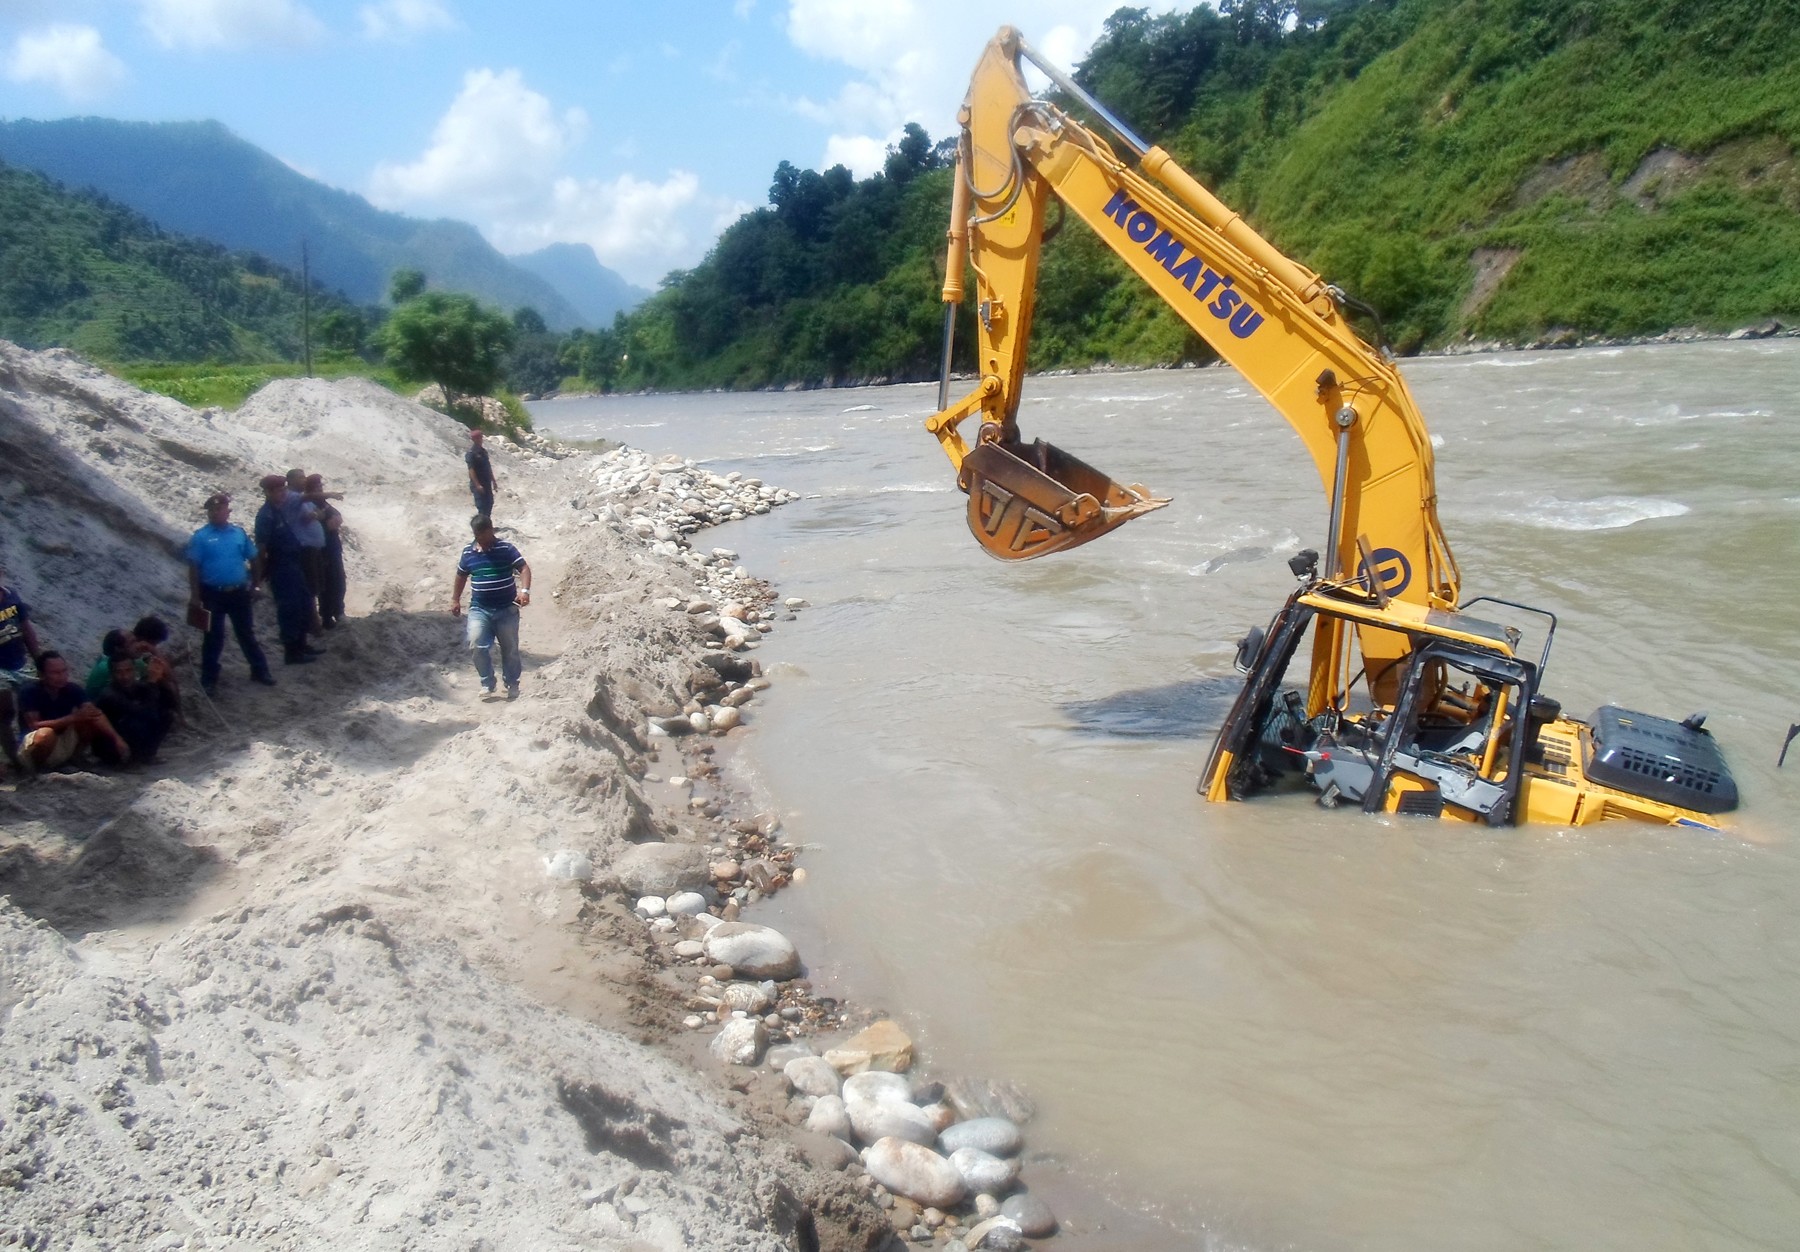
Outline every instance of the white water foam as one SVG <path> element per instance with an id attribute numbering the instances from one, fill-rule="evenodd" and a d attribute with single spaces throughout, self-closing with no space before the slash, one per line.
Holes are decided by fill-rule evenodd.
<path id="1" fill-rule="evenodd" d="M 1509 510 L 1501 513 L 1500 519 L 1543 529 L 1584 531 L 1620 529 L 1648 520 L 1681 516 L 1691 512 L 1689 506 L 1675 501 L 1640 497 L 1611 496 L 1587 500 L 1564 501 L 1553 497 L 1542 497 L 1528 503 L 1516 512 Z"/>

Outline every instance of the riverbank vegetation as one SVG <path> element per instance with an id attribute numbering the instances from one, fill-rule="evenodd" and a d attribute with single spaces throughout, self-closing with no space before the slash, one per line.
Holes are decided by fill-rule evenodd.
<path id="1" fill-rule="evenodd" d="M 1684 327 L 1716 332 L 1800 314 L 1800 42 L 1798 0 L 1223 0 L 1170 14 L 1121 7 L 1074 76 L 1131 127 L 1164 147 L 1278 245 L 1379 311 L 1390 344 L 1403 353 L 1469 341 L 1519 344 L 1649 336 Z M 313 285 L 311 349 L 315 373 L 354 371 L 465 390 L 748 388 L 930 378 L 938 370 L 943 252 L 955 145 L 909 124 L 872 177 L 778 165 L 765 205 L 730 225 L 701 264 L 668 275 L 653 298 L 599 330 L 552 333 L 536 309 L 494 310 L 452 293 L 419 289 L 393 304 L 359 306 Z M 66 345 L 192 403 L 228 403 L 259 379 L 296 371 L 305 353 L 301 278 L 263 258 L 173 236 L 115 204 L 0 166 L 0 335 L 30 346 Z M 1070 221 L 1045 245 L 1031 353 L 1033 369 L 1207 361 L 1212 353 L 1079 222 Z M 956 368 L 972 369 L 973 315 L 963 309 Z M 472 360 L 480 379 L 440 377 Z"/>
<path id="2" fill-rule="evenodd" d="M 1467 339 L 1521 343 L 1573 336 L 1633 337 L 1689 326 L 1718 331 L 1773 317 L 1800 317 L 1800 78 L 1800 6 L 1756 0 L 1575 0 L 1226 0 L 1179 14 L 1120 8 L 1075 77 L 1133 128 L 1160 143 L 1280 246 L 1379 309 L 1394 347 L 1406 352 Z M 946 148 L 911 127 L 879 175 L 857 182 L 844 170 L 777 170 L 768 205 L 730 227 L 701 266 L 670 276 L 653 299 L 603 332 L 571 337 L 563 362 L 594 389 L 757 386 L 932 377 L 938 348 L 942 239 L 951 187 Z M 1074 222 L 1046 245 L 1032 348 L 1034 368 L 1206 360 L 1211 353 L 1084 228 Z"/>

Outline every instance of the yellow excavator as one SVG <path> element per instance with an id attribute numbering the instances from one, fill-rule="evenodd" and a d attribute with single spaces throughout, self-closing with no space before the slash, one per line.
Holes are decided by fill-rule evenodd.
<path id="1" fill-rule="evenodd" d="M 1578 826 L 1621 817 L 1718 829 L 1718 816 L 1737 807 L 1737 787 L 1700 714 L 1678 722 L 1608 705 L 1581 723 L 1538 690 L 1557 624 L 1552 613 L 1489 596 L 1461 600 L 1460 573 L 1438 521 L 1432 443 L 1398 368 L 1351 327 L 1349 314 L 1369 310 L 1271 245 L 1160 149 L 1144 142 L 1007 26 L 984 49 L 962 109 L 943 297 L 946 306 L 939 411 L 925 422 L 955 466 L 971 530 L 985 551 L 1002 560 L 1028 560 L 1085 543 L 1169 502 L 1139 485 L 1125 485 L 1041 440 L 1025 443 L 1016 424 L 1049 198 L 1082 221 L 1286 418 L 1311 453 L 1330 498 L 1325 545 L 1288 562 L 1299 584 L 1267 626 L 1245 635 L 1236 662 L 1247 678 L 1216 739 L 1198 789 L 1212 801 L 1236 800 L 1304 779 L 1323 804 L 1503 825 L 1534 821 Z M 966 272 L 975 276 L 978 385 L 951 405 L 950 364 Z M 1075 116 L 1029 90 L 1020 64 L 1027 60 L 1122 141 L 1125 157 Z M 1291 661 L 1310 639 L 1305 677 L 1285 687 Z M 1543 636 L 1540 653 L 1523 656 L 1521 619 Z M 961 431 L 967 419 L 978 418 L 973 447 Z"/>

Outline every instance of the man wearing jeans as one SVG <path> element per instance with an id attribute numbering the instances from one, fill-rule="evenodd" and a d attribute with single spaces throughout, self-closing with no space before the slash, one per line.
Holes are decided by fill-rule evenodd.
<path id="1" fill-rule="evenodd" d="M 472 588 L 466 637 L 484 693 L 491 695 L 496 691 L 491 651 L 498 641 L 507 700 L 517 699 L 522 668 L 518 646 L 519 610 L 530 603 L 531 572 L 525 558 L 514 545 L 497 537 L 490 517 L 482 513 L 471 520 L 474 539 L 461 553 L 455 577 L 451 610 L 453 616 L 461 616 L 464 587 Z"/>
<path id="2" fill-rule="evenodd" d="M 243 529 L 230 522 L 231 497 L 221 491 L 208 498 L 205 505 L 208 522 L 188 540 L 189 608 L 203 607 L 210 616 L 202 646 L 201 686 L 209 696 L 214 694 L 220 673 L 227 621 L 251 670 L 252 681 L 271 687 L 275 683 L 254 631 L 252 604 L 258 586 L 256 546 Z"/>

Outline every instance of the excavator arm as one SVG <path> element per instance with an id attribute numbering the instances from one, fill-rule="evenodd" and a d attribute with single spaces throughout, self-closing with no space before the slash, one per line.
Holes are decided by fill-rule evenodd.
<path id="1" fill-rule="evenodd" d="M 987 552 L 1004 560 L 1028 559 L 1084 543 L 1168 502 L 1140 486 L 1125 486 L 1047 443 L 1024 443 L 1017 424 L 1047 205 L 1052 195 L 1084 222 L 1204 340 L 1251 383 L 1295 429 L 1314 461 L 1331 502 L 1323 578 L 1363 580 L 1373 594 L 1433 609 L 1455 608 L 1460 575 L 1437 519 L 1432 446 L 1399 371 L 1347 324 L 1339 293 L 1260 236 L 1160 149 L 1141 142 L 1006 26 L 989 42 L 975 70 L 963 108 L 945 280 L 945 388 L 926 428 L 938 438 L 969 497 L 969 527 Z M 974 275 L 979 381 L 971 394 L 950 406 L 947 387 L 954 310 L 964 300 L 965 270 Z M 1348 681 L 1349 653 L 1340 623 L 1322 623 L 1313 650 L 1312 709 L 1340 700 Z M 1136 160 L 1122 160 L 1100 136 L 1054 105 L 1034 97 L 1020 70 L 1024 57 L 1113 126 Z M 1389 691 L 1410 645 L 1402 634 L 1361 627 L 1362 660 L 1378 699 Z M 979 418 L 973 447 L 962 431 L 971 417 Z"/>

